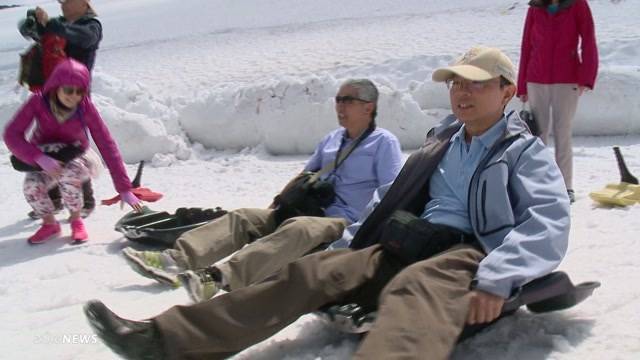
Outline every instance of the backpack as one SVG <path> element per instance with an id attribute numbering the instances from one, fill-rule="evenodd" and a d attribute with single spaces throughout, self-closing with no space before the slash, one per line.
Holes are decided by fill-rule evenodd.
<path id="1" fill-rule="evenodd" d="M 33 92 L 41 89 L 47 79 L 59 63 L 67 57 L 65 51 L 66 41 L 63 37 L 50 33 L 42 36 L 39 42 L 34 43 L 25 53 L 21 54 L 20 68 L 19 72 L 18 81 L 21 85 L 28 85 L 31 92 Z"/>
<path id="2" fill-rule="evenodd" d="M 32 87 L 42 86 L 44 83 L 44 78 L 42 66 L 42 48 L 40 43 L 35 43 L 24 53 L 20 54 L 20 65 L 18 79 L 18 83 L 22 85 L 29 85 L 33 92 Z"/>

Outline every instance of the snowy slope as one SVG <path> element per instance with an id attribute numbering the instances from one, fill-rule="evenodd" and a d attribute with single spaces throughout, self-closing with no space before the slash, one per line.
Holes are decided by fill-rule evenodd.
<path id="1" fill-rule="evenodd" d="M 142 0 L 93 0 L 106 29 L 95 72 L 94 97 L 129 162 L 151 158 L 155 167 L 146 168 L 143 183 L 167 196 L 151 208 L 173 210 L 179 206 L 265 207 L 283 184 L 304 165 L 305 155 L 275 156 L 271 153 L 297 154 L 309 152 L 319 138 L 337 125 L 331 99 L 341 80 L 353 76 L 372 77 L 382 88 L 380 123 L 401 137 L 405 150 L 417 147 L 428 128 L 446 113 L 448 102 L 444 87 L 429 82 L 430 72 L 476 42 L 503 47 L 517 61 L 525 0 L 408 0 L 300 1 Z M 640 357 L 640 289 L 637 268 L 640 206 L 613 209 L 594 207 L 587 193 L 618 180 L 611 146 L 619 144 L 631 170 L 640 175 L 640 102 L 635 98 L 640 88 L 640 31 L 636 26 L 640 11 L 638 0 L 590 0 L 597 27 L 602 63 L 597 89 L 582 99 L 575 129 L 578 134 L 625 134 L 617 137 L 579 137 L 574 140 L 577 202 L 572 208 L 573 224 L 569 254 L 560 268 L 569 272 L 576 282 L 598 280 L 604 283 L 595 296 L 575 309 L 536 317 L 525 310 L 457 347 L 454 359 L 635 359 Z M 130 271 L 118 253 L 129 244 L 111 229 L 124 210 L 102 206 L 86 223 L 92 239 L 83 246 L 69 246 L 67 237 L 33 248 L 24 241 L 39 225 L 24 218 L 29 208 L 20 194 L 22 176 L 10 169 L 6 148 L 0 144 L 0 210 L 0 337 L 1 359 L 113 359 L 114 355 L 94 339 L 81 311 L 82 303 L 98 297 L 121 315 L 137 319 L 152 316 L 173 305 L 189 303 L 184 289 L 168 290 Z M 356 339 L 336 333 L 311 316 L 306 316 L 279 334 L 237 356 L 241 359 L 347 359 L 357 345 Z M 14 28 L 26 8 L 0 10 L 0 126 L 5 124 L 27 94 L 14 89 L 17 53 L 27 45 Z M 113 195 L 111 180 L 105 174 L 95 182 L 98 199 Z M 56 14 L 57 4 L 47 1 L 42 5 Z M 40 1 L 0 1 L 35 4 Z"/>
<path id="2" fill-rule="evenodd" d="M 106 31 L 96 67 L 95 97 L 106 118 L 125 146 L 131 136 L 150 144 L 146 149 L 123 149 L 128 162 L 152 158 L 155 153 L 169 154 L 170 159 L 186 159 L 193 142 L 218 149 L 241 148 L 261 144 L 272 154 L 310 153 L 314 145 L 334 124 L 331 98 L 341 80 L 354 76 L 371 77 L 381 86 L 380 123 L 397 134 L 406 149 L 419 147 L 423 139 L 422 134 L 441 118 L 440 109 L 447 107 L 447 99 L 441 84 L 430 83 L 430 73 L 473 45 L 483 43 L 501 47 L 517 60 L 526 1 L 491 0 L 467 1 L 356 1 L 347 3 L 336 1 L 245 1 L 236 4 L 225 1 L 191 0 L 185 7 L 174 1 L 149 0 L 132 1 L 95 1 Z M 640 133 L 640 123 L 633 118 L 640 110 L 640 103 L 628 97 L 640 90 L 638 55 L 640 32 L 635 25 L 640 14 L 637 1 L 624 1 L 614 5 L 608 0 L 592 1 L 602 56 L 601 73 L 596 90 L 584 98 L 574 128 L 576 134 L 594 135 Z M 0 64 L 0 125 L 5 123 L 27 94 L 13 94 L 17 52 L 27 44 L 14 29 L 25 8 L 3 10 L 0 16 Z M 279 126 L 287 127 L 288 142 L 284 142 Z M 55 11 L 55 4 L 45 3 L 48 10 Z M 134 126 L 131 122 L 146 124 Z"/>

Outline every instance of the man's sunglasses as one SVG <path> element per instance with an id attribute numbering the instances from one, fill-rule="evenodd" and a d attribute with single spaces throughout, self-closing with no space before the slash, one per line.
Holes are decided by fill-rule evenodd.
<path id="1" fill-rule="evenodd" d="M 68 86 L 62 86 L 61 88 L 64 94 L 70 96 L 74 94 L 75 93 L 76 95 L 81 97 L 85 95 L 85 90 L 80 88 Z"/>
<path id="2" fill-rule="evenodd" d="M 359 101 L 367 103 L 369 103 L 372 101 L 369 101 L 352 96 L 348 95 L 346 96 L 336 96 L 335 99 L 336 104 L 343 103 L 350 104 L 354 102 L 355 101 Z"/>

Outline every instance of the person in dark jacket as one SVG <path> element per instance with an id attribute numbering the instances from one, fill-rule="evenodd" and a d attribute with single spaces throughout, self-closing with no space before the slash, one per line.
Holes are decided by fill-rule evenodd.
<path id="1" fill-rule="evenodd" d="M 36 8 L 36 17 L 39 23 L 38 30 L 41 34 L 54 34 L 64 39 L 66 56 L 82 63 L 91 71 L 95 62 L 96 52 L 102 39 L 102 25 L 98 20 L 89 0 L 57 0 L 60 4 L 63 15 L 55 18 L 50 18 L 46 11 L 40 7 Z M 95 209 L 95 200 L 90 178 L 82 184 L 84 202 L 81 214 L 86 217 Z M 59 187 L 54 187 L 48 192 L 58 212 L 63 206 Z M 38 218 L 37 214 L 33 211 L 28 214 L 33 218 Z"/>
<path id="2" fill-rule="evenodd" d="M 523 103 L 529 102 L 543 142 L 547 145 L 551 127 L 553 127 L 555 155 L 556 160 L 562 172 L 571 202 L 575 202 L 575 196 L 572 179 L 573 171 L 571 129 L 579 98 L 585 90 L 594 88 L 598 67 L 598 53 L 596 43 L 594 24 L 590 9 L 586 0 L 531 0 L 525 22 L 522 40 L 518 82 L 518 95 Z"/>
<path id="3" fill-rule="evenodd" d="M 470 50 L 450 67 L 436 70 L 432 76 L 434 81 L 447 83 L 453 114 L 431 133 L 423 147 L 410 157 L 380 203 L 368 216 L 352 240 L 350 249 L 324 251 L 306 256 L 288 265 L 264 281 L 191 306 L 176 306 L 148 321 L 132 321 L 118 317 L 98 300 L 85 305 L 85 313 L 98 336 L 115 352 L 128 359 L 223 359 L 267 338 L 305 314 L 330 304 L 357 303 L 368 309 L 377 309 L 377 319 L 352 358 L 359 359 L 447 359 L 465 325 L 489 323 L 499 316 L 506 298 L 522 284 L 548 273 L 558 265 L 566 252 L 570 225 L 568 200 L 561 174 L 549 151 L 539 139 L 533 136 L 515 113 L 505 114 L 503 109 L 516 93 L 514 65 L 499 49 L 479 47 Z M 446 244 L 447 250 L 417 259 L 412 263 L 402 262 L 393 246 L 381 246 L 392 234 L 387 233 L 387 219 L 398 210 L 412 213 L 418 222 L 434 231 L 428 236 L 415 236 L 411 248 L 427 247 L 434 242 Z M 405 230 L 395 236 L 403 237 Z"/>
<path id="4" fill-rule="evenodd" d="M 96 17 L 97 15 L 91 5 L 89 0 L 59 0 L 63 15 L 55 18 L 50 18 L 45 10 L 39 7 L 36 8 L 36 17 L 40 25 L 39 30 L 43 33 L 53 33 L 60 36 L 66 40 L 66 44 L 65 51 L 68 57 L 72 58 L 84 64 L 91 72 L 95 62 L 96 52 L 102 39 L 102 26 Z"/>

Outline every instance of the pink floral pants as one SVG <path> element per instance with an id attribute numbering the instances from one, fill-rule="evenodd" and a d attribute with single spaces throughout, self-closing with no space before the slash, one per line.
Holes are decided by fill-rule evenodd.
<path id="1" fill-rule="evenodd" d="M 80 211 L 83 205 L 83 200 L 82 183 L 89 179 L 90 172 L 85 163 L 80 157 L 65 164 L 60 175 L 55 178 L 42 171 L 40 172 L 30 172 L 26 175 L 23 186 L 23 192 L 27 201 L 31 206 L 37 215 L 43 217 L 54 213 L 55 207 L 48 195 L 48 191 L 55 186 L 59 186 L 64 204 L 72 212 Z"/>

